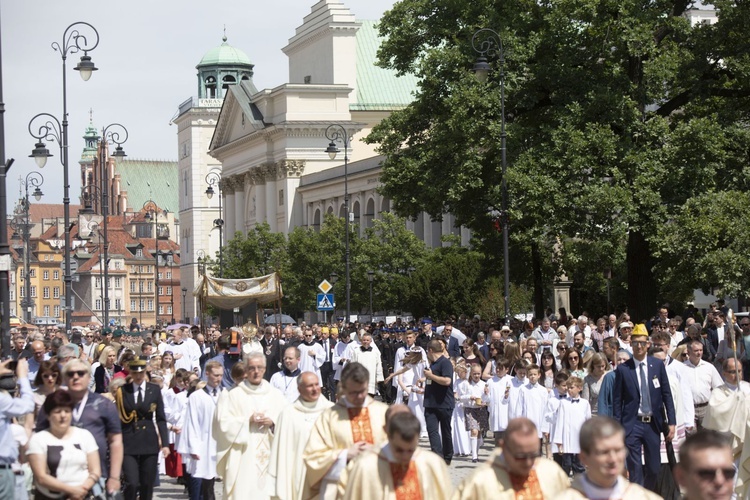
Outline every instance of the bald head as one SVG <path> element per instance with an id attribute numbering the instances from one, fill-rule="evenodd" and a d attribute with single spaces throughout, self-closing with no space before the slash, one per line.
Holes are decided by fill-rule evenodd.
<path id="1" fill-rule="evenodd" d="M 33 355 L 34 359 L 39 362 L 43 361 L 46 350 L 44 343 L 40 341 L 33 341 L 31 344 L 31 348 Z"/>
<path id="2" fill-rule="evenodd" d="M 385 424 L 386 430 L 390 420 L 393 415 L 400 413 L 409 413 L 412 411 L 406 405 L 402 404 L 394 404 L 389 406 L 385 414 Z"/>
<path id="3" fill-rule="evenodd" d="M 300 399 L 306 402 L 315 402 L 319 399 L 321 394 L 319 378 L 314 372 L 304 372 L 297 377 L 297 385 Z"/>

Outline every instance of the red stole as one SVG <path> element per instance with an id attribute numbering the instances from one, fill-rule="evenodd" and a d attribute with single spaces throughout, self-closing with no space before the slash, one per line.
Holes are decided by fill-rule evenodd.
<path id="1" fill-rule="evenodd" d="M 360 408 L 348 408 L 348 414 L 350 421 L 351 429 L 354 443 L 365 441 L 370 444 L 374 444 L 374 439 L 369 414 L 368 408 L 364 407 Z"/>
<path id="2" fill-rule="evenodd" d="M 419 481 L 416 463 L 412 460 L 406 465 L 390 462 L 389 463 L 395 489 L 395 494 L 396 500 L 422 500 L 422 494 Z"/>
<path id="3" fill-rule="evenodd" d="M 509 477 L 514 490 L 516 500 L 543 500 L 544 498 L 536 471 L 533 468 L 527 477 L 518 476 L 508 472 Z"/>

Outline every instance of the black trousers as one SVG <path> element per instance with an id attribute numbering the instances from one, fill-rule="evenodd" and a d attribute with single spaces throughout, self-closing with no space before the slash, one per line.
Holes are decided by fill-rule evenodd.
<path id="1" fill-rule="evenodd" d="M 431 450 L 435 453 L 443 457 L 446 463 L 450 465 L 453 455 L 453 449 L 451 423 L 452 409 L 436 408 L 425 408 L 424 413 Z"/>
<path id="2" fill-rule="evenodd" d="M 158 471 L 158 454 L 146 455 L 131 455 L 125 454 L 123 458 L 122 470 L 125 482 L 124 493 L 124 500 L 136 500 L 137 497 L 141 500 L 151 500 Z"/>
<path id="3" fill-rule="evenodd" d="M 322 385 L 323 393 L 331 402 L 335 402 L 335 398 L 336 392 L 334 381 L 334 371 L 330 362 L 325 362 L 321 367 L 321 381 Z"/>

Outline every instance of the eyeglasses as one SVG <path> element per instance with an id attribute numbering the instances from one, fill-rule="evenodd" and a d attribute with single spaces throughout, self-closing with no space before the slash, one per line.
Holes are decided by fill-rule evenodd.
<path id="1" fill-rule="evenodd" d="M 740 326 L 744 328 L 745 327 L 750 327 L 750 323 L 741 323 Z"/>
<path id="2" fill-rule="evenodd" d="M 579 356 L 569 356 L 568 359 L 571 360 L 575 360 L 579 359 Z"/>
<path id="3" fill-rule="evenodd" d="M 85 335 L 85 338 L 92 338 L 95 336 L 91 335 Z"/>
<path id="4" fill-rule="evenodd" d="M 51 378 L 55 379 L 59 376 L 58 375 L 57 373 L 47 373 L 43 375 L 43 378 Z"/>
<path id="5" fill-rule="evenodd" d="M 734 479 L 735 473 L 735 469 L 732 467 L 724 467 L 726 468 L 710 469 L 697 469 L 694 471 L 701 480 L 706 481 L 711 481 L 715 480 L 717 473 L 718 473 L 723 477 L 724 481 L 729 481 Z"/>
<path id="6" fill-rule="evenodd" d="M 66 376 L 72 378 L 77 376 L 78 377 L 83 377 L 88 373 L 87 370 L 71 370 L 66 372 Z"/>

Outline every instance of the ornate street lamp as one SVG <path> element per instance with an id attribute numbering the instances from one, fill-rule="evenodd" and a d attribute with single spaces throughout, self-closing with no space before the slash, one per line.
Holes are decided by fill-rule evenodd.
<path id="1" fill-rule="evenodd" d="M 205 178 L 208 187 L 205 192 L 210 201 L 213 197 L 217 190 L 218 191 L 219 211 L 219 217 L 213 221 L 214 227 L 219 229 L 219 236 L 220 240 L 219 249 L 219 262 L 220 268 L 218 277 L 223 278 L 223 228 L 224 224 L 222 206 L 221 174 L 215 170 L 208 173 Z M 214 188 L 216 185 L 216 191 Z"/>
<path id="2" fill-rule="evenodd" d="M 54 140 L 59 144 L 60 148 L 63 170 L 63 181 L 64 231 L 65 245 L 64 252 L 65 314 L 66 331 L 69 335 L 71 328 L 72 279 L 71 272 L 70 220 L 69 173 L 68 151 L 69 149 L 68 128 L 66 60 L 69 53 L 85 52 L 78 64 L 74 69 L 79 72 L 82 79 L 86 82 L 91 76 L 92 72 L 97 70 L 88 53 L 97 47 L 99 40 L 99 34 L 93 26 L 84 22 L 77 22 L 70 25 L 65 29 L 61 45 L 53 41 L 52 48 L 60 53 L 62 60 L 63 77 L 62 84 L 63 104 L 62 123 L 55 117 L 48 113 L 41 113 L 33 117 L 28 126 L 30 134 L 38 141 L 30 156 L 34 158 L 40 169 L 44 167 L 48 158 L 52 156 L 46 146 L 44 141 Z M 81 34 L 78 28 L 83 28 L 94 33 L 91 37 Z"/>
<path id="3" fill-rule="evenodd" d="M 508 201 L 506 172 L 507 168 L 506 159 L 505 97 L 504 54 L 501 38 L 498 33 L 488 28 L 484 28 L 477 31 L 472 38 L 472 47 L 479 54 L 473 67 L 474 74 L 478 81 L 486 83 L 492 68 L 488 61 L 488 57 L 497 57 L 501 95 L 501 160 L 502 168 L 501 191 L 501 212 L 499 216 L 502 229 L 504 264 L 504 287 L 505 325 L 509 324 L 510 318 L 510 307 L 509 296 L 510 292 L 509 275 L 509 268 Z"/>
<path id="4" fill-rule="evenodd" d="M 346 308 L 345 325 L 349 323 L 350 319 L 350 262 L 349 233 L 350 217 L 348 185 L 348 152 L 350 140 L 345 128 L 339 124 L 334 124 L 327 127 L 325 134 L 326 137 L 330 142 L 325 151 L 331 160 L 335 159 L 340 150 L 337 145 L 338 142 L 342 143 L 344 148 L 344 194 L 345 216 L 345 282 Z"/>
<path id="5" fill-rule="evenodd" d="M 32 311 L 34 303 L 31 296 L 31 280 L 30 265 L 31 253 L 30 236 L 31 232 L 30 209 L 30 198 L 29 190 L 32 186 L 34 189 L 31 195 L 36 201 L 40 200 L 43 194 L 40 188 L 44 181 L 43 177 L 40 172 L 32 171 L 26 177 L 22 184 L 24 191 L 24 197 L 17 208 L 13 218 L 10 222 L 10 226 L 13 230 L 12 240 L 23 240 L 24 292 L 24 297 L 21 302 L 21 306 L 24 312 L 23 318 L 26 323 L 32 323 Z"/>

